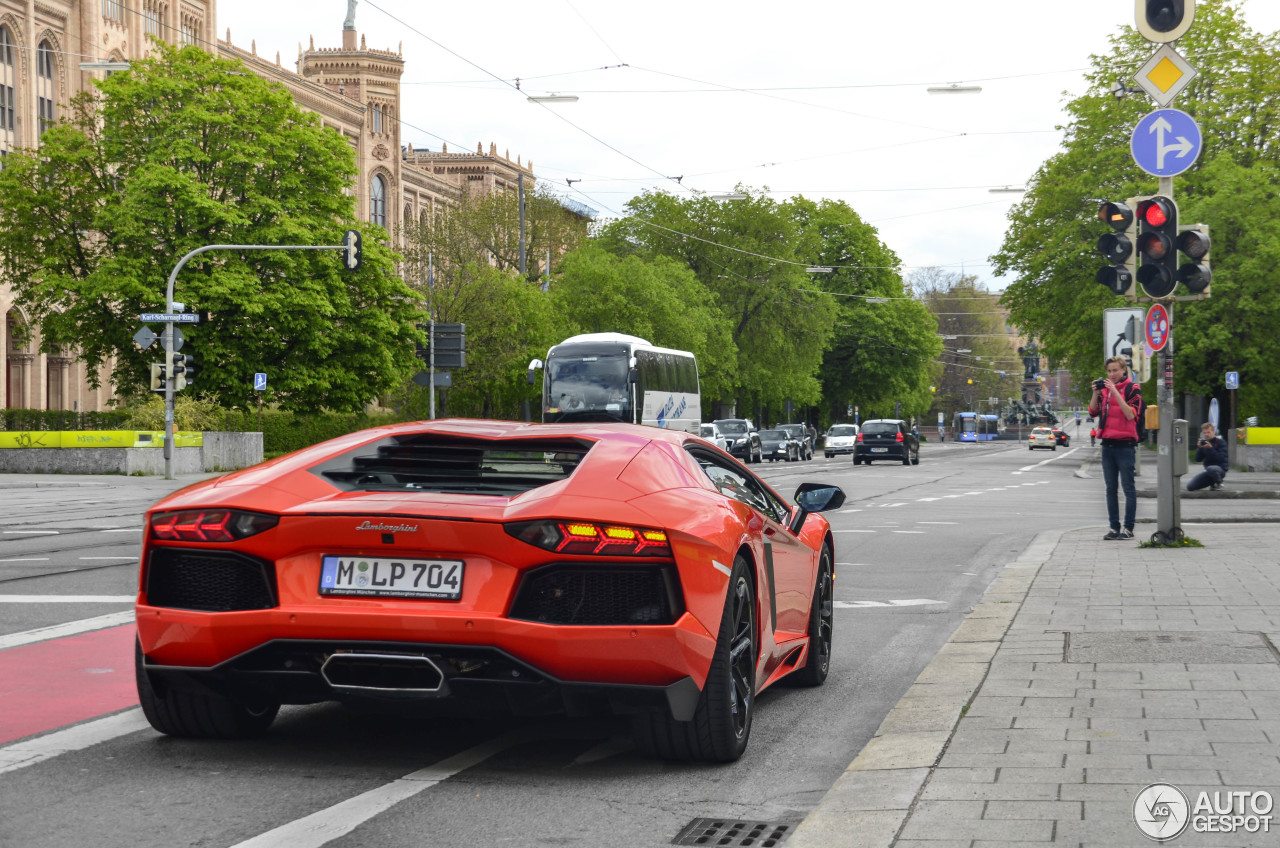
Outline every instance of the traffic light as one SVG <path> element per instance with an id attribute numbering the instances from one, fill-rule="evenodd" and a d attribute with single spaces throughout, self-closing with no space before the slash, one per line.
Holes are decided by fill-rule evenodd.
<path id="1" fill-rule="evenodd" d="M 171 358 L 170 372 L 174 385 L 174 391 L 180 391 L 192 384 L 195 376 L 194 357 L 174 352 L 170 354 Z"/>
<path id="2" fill-rule="evenodd" d="M 1200 224 L 1190 226 L 1178 236 L 1177 247 L 1190 261 L 1181 265 L 1178 271 L 1178 279 L 1192 293 L 1207 297 L 1210 293 L 1211 274 L 1209 256 L 1210 249 L 1209 226 Z"/>
<path id="3" fill-rule="evenodd" d="M 361 234 L 356 230 L 348 230 L 344 232 L 343 243 L 343 266 L 346 271 L 353 272 L 360 267 L 362 260 L 362 241 Z"/>
<path id="4" fill-rule="evenodd" d="M 1178 39 L 1189 29 L 1194 17 L 1196 0 L 1135 0 L 1135 17 L 1138 30 L 1147 40 L 1158 43 L 1167 43 Z"/>
<path id="5" fill-rule="evenodd" d="M 1150 298 L 1170 297 L 1177 285 L 1177 206 L 1170 198 L 1157 195 L 1141 201 L 1137 207 L 1136 214 L 1139 224 L 1139 233 L 1136 247 L 1142 261 L 1137 274 L 1138 283 Z"/>
<path id="6" fill-rule="evenodd" d="M 1112 228 L 1113 232 L 1104 235 L 1097 241 L 1097 250 L 1113 264 L 1099 270 L 1096 276 L 1097 282 L 1107 287 L 1116 295 L 1131 295 L 1136 264 L 1134 253 L 1134 240 L 1136 236 L 1136 226 L 1133 211 L 1128 204 L 1116 201 L 1103 203 L 1098 210 L 1098 217 Z"/>
<path id="7" fill-rule="evenodd" d="M 150 390 L 161 392 L 165 391 L 167 378 L 167 365 L 163 363 L 152 363 L 150 366 Z"/>

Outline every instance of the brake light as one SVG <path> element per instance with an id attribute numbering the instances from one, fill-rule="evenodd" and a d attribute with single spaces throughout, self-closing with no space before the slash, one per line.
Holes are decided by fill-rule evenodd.
<path id="1" fill-rule="evenodd" d="M 228 509 L 212 509 L 208 510 L 189 510 L 157 513 L 152 516 L 150 528 L 152 538 L 167 541 L 231 542 L 248 537 L 272 528 L 278 523 L 278 516 Z"/>
<path id="2" fill-rule="evenodd" d="M 672 555 L 666 531 L 631 526 L 578 521 L 547 520 L 505 525 L 506 532 L 522 541 L 555 553 L 612 556 L 668 557 Z"/>
<path id="3" fill-rule="evenodd" d="M 904 442 L 904 436 L 902 432 L 898 432 L 895 437 L 895 442 Z"/>
<path id="4" fill-rule="evenodd" d="M 856 437 L 855 440 L 857 442 L 863 442 L 863 436 L 861 432 L 859 432 Z"/>

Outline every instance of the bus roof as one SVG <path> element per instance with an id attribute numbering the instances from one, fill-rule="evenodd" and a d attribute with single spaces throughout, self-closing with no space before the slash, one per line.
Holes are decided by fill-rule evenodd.
<path id="1" fill-rule="evenodd" d="M 566 339 L 551 348 L 548 355 L 554 354 L 561 346 L 580 345 L 588 346 L 597 345 L 619 345 L 631 348 L 641 347 L 658 352 L 675 354 L 680 356 L 691 357 L 695 355 L 688 351 L 655 346 L 645 339 L 627 334 L 617 333 L 589 333 L 576 335 Z"/>

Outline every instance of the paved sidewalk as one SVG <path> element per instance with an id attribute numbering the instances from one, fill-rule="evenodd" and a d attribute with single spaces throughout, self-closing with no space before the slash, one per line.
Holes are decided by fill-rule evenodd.
<path id="1" fill-rule="evenodd" d="M 1204 548 L 1141 548 L 1136 542 L 1104 542 L 1098 526 L 1042 536 L 1007 568 L 887 718 L 871 741 L 786 844 L 788 848 L 968 848 L 1057 845 L 1111 847 L 1153 845 L 1135 821 L 1135 800 L 1151 784 L 1170 784 L 1186 796 L 1185 806 L 1170 788 L 1144 793 L 1144 826 L 1163 838 L 1190 822 L 1173 844 L 1190 848 L 1280 846 L 1280 809 L 1270 810 L 1266 795 L 1280 801 L 1280 523 L 1273 523 L 1183 525 Z M 1242 813 L 1236 832 L 1203 832 L 1206 817 L 1195 813 L 1203 791 L 1213 813 Z M 1262 827 L 1254 813 L 1274 816 L 1269 832 L 1247 832 L 1243 827 Z"/>

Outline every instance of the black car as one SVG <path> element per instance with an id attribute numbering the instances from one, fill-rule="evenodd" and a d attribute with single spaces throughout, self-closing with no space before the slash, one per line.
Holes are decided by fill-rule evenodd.
<path id="1" fill-rule="evenodd" d="M 719 419 L 712 422 L 718 426 L 722 434 L 728 442 L 727 452 L 748 464 L 763 462 L 763 452 L 760 437 L 752 421 L 748 419 L 729 418 L 731 419 Z"/>
<path id="2" fill-rule="evenodd" d="M 864 422 L 855 442 L 853 460 L 855 465 L 862 463 L 868 464 L 877 460 L 896 460 L 905 465 L 919 465 L 919 440 L 908 422 L 900 419 L 875 419 Z"/>
<path id="3" fill-rule="evenodd" d="M 801 443 L 802 447 L 801 454 L 801 459 L 810 460 L 813 458 L 815 445 L 813 436 L 808 427 L 802 424 L 780 424 L 777 428 L 785 431 Z"/>
<path id="4" fill-rule="evenodd" d="M 763 456 L 771 461 L 782 460 L 789 462 L 798 461 L 803 457 L 803 444 L 788 432 L 780 429 L 768 429 L 759 431 Z"/>
<path id="5" fill-rule="evenodd" d="M 1070 436 L 1065 432 L 1057 427 L 1053 427 L 1052 431 L 1056 445 L 1069 446 L 1070 442 Z"/>

